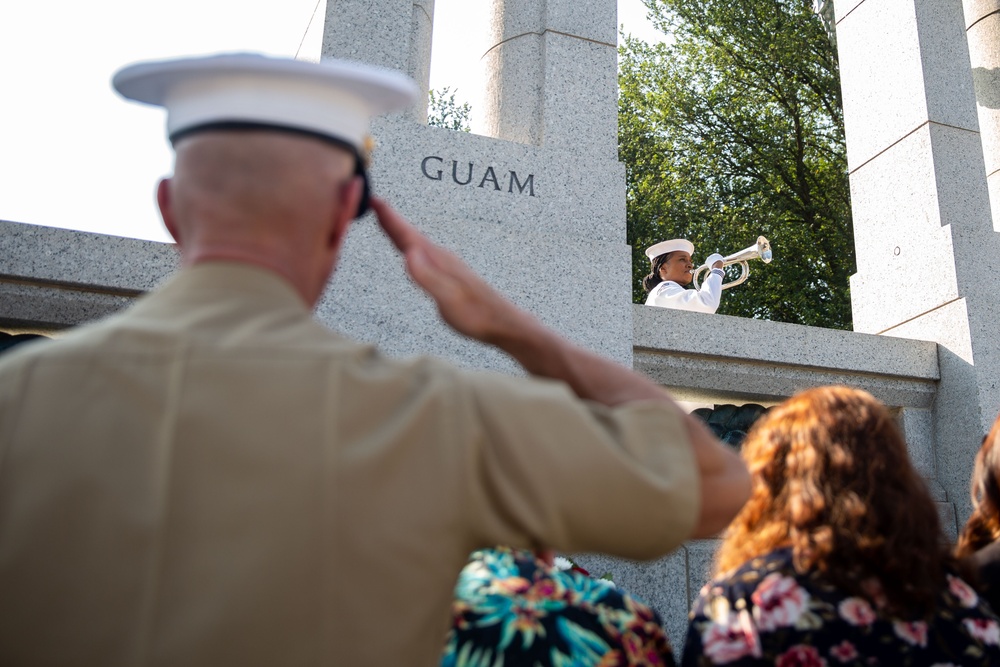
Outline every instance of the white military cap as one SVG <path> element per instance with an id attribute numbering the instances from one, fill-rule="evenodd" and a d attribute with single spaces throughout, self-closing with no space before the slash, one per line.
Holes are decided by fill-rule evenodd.
<path id="1" fill-rule="evenodd" d="M 685 239 L 673 239 L 658 243 L 646 249 L 645 254 L 651 261 L 663 254 L 676 251 L 684 251 L 691 255 L 694 253 L 694 244 Z"/>
<path id="2" fill-rule="evenodd" d="M 190 131 L 214 127 L 273 127 L 306 133 L 348 144 L 360 154 L 365 154 L 370 121 L 373 116 L 405 108 L 416 101 L 419 87 L 412 80 L 399 72 L 347 61 L 331 60 L 318 63 L 246 53 L 236 53 L 135 63 L 122 68 L 113 76 L 112 85 L 125 98 L 167 108 L 167 134 L 173 140 Z"/>

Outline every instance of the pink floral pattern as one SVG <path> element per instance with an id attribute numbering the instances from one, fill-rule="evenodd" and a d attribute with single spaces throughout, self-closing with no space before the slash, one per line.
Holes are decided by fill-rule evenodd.
<path id="1" fill-rule="evenodd" d="M 949 574 L 947 577 L 949 590 L 959 601 L 962 606 L 969 608 L 973 608 L 978 604 L 979 598 L 975 591 L 964 581 L 958 577 Z"/>
<path id="2" fill-rule="evenodd" d="M 856 626 L 864 626 L 871 625 L 877 618 L 872 606 L 864 599 L 856 597 L 849 597 L 840 602 L 838 606 L 838 611 L 841 617 L 849 623 Z"/>
<path id="3" fill-rule="evenodd" d="M 995 646 L 1000 645 L 1000 625 L 992 619 L 980 619 L 972 618 L 963 620 L 963 623 L 971 636 L 983 643 L 988 645 Z"/>
<path id="4" fill-rule="evenodd" d="M 718 664 L 722 664 L 734 661 L 745 656 L 759 657 L 761 653 L 757 633 L 745 610 L 740 613 L 730 612 L 726 618 L 707 624 L 702 637 L 702 642 L 705 653 L 712 661 Z"/>
<path id="5" fill-rule="evenodd" d="M 807 607 L 810 595 L 792 579 L 775 572 L 764 578 L 752 595 L 754 606 L 754 616 L 759 628 L 764 631 L 770 631 L 782 626 L 794 626 Z"/>
<path id="6" fill-rule="evenodd" d="M 777 658 L 776 667 L 824 667 L 825 661 L 821 658 L 817 649 L 811 646 L 799 645 L 793 647 Z"/>
<path id="7" fill-rule="evenodd" d="M 735 667 L 866 667 L 874 665 L 897 667 L 983 667 L 1000 664 L 1000 620 L 968 584 L 952 574 L 942 592 L 938 610 L 932 618 L 924 620 L 892 618 L 887 614 L 883 589 L 875 580 L 865 583 L 863 596 L 846 595 L 826 582 L 818 572 L 798 573 L 793 566 L 791 549 L 781 549 L 753 560 L 706 585 L 693 608 L 682 660 L 685 667 L 724 665 Z"/>
<path id="8" fill-rule="evenodd" d="M 921 621 L 910 622 L 897 620 L 893 622 L 893 630 L 898 637 L 913 645 L 924 647 L 927 645 L 927 624 Z"/>
<path id="9" fill-rule="evenodd" d="M 829 654 L 841 663 L 847 663 L 858 658 L 858 653 L 853 644 L 846 640 L 845 640 L 831 648 Z"/>

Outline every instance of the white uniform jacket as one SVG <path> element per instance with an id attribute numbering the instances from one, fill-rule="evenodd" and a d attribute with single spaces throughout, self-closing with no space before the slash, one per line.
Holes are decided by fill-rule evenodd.
<path id="1" fill-rule="evenodd" d="M 652 288 L 644 305 L 714 314 L 720 305 L 723 279 L 721 270 L 711 270 L 699 290 L 687 289 L 673 281 L 665 281 Z"/>

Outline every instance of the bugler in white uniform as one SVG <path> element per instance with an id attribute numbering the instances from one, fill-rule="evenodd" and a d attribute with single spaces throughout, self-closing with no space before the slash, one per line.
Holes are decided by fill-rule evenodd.
<path id="1" fill-rule="evenodd" d="M 724 272 L 719 268 L 713 268 L 699 289 L 688 289 L 683 285 L 673 280 L 665 279 L 650 290 L 645 305 L 714 314 L 720 305 Z M 684 252 L 689 259 L 694 250 L 693 244 L 685 239 L 675 239 L 655 244 L 644 252 L 654 264 L 654 274 L 662 276 L 658 273 L 660 268 L 655 261 L 660 256 L 674 252 Z M 722 260 L 722 256 L 716 253 L 710 256 L 705 262 L 710 265 Z"/>

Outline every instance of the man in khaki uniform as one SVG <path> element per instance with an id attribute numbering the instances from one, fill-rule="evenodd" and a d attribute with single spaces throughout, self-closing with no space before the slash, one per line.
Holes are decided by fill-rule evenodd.
<path id="1" fill-rule="evenodd" d="M 28 347 L 0 361 L 0 665 L 434 665 L 440 656 L 454 581 L 470 550 L 499 543 L 650 558 L 665 554 L 689 537 L 710 535 L 724 527 L 749 494 L 749 479 L 742 464 L 650 381 L 567 342 L 500 296 L 456 257 L 436 246 L 377 198 L 371 201 L 382 227 L 402 252 L 411 276 L 435 300 L 444 319 L 459 332 L 509 352 L 535 379 L 461 370 L 430 358 L 395 360 L 330 331 L 311 317 L 366 188 L 360 161 L 370 116 L 412 103 L 414 87 L 400 76 L 341 63 L 313 64 L 243 55 L 136 65 L 119 73 L 115 86 L 127 97 L 166 106 L 176 160 L 174 176 L 159 184 L 158 205 L 182 255 L 182 271 L 127 311 L 52 342 Z"/>

